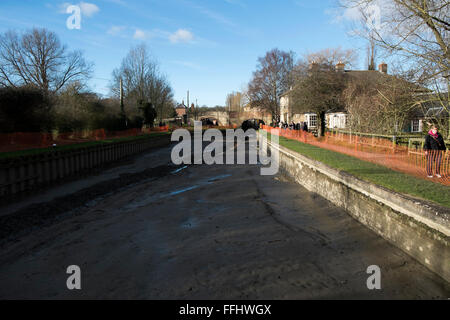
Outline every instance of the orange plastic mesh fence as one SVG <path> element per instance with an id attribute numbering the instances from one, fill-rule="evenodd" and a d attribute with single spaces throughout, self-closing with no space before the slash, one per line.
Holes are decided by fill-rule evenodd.
<path id="1" fill-rule="evenodd" d="M 88 131 L 71 132 L 54 134 L 46 133 L 24 133 L 20 132 L 14 133 L 0 133 L 0 152 L 9 152 L 37 148 L 46 148 L 55 145 L 66 145 L 94 141 L 98 141 L 116 138 L 120 138 L 136 136 L 158 132 L 169 132 L 169 126 L 165 126 L 163 127 L 157 127 L 149 129 L 131 129 L 123 131 L 107 131 L 103 129 Z"/>
<path id="2" fill-rule="evenodd" d="M 317 138 L 313 134 L 306 132 L 286 129 L 272 128 L 264 125 L 261 129 L 286 138 L 295 140 L 322 148 L 352 156 L 360 159 L 366 161 L 385 166 L 391 169 L 434 181 L 446 185 L 450 185 L 450 152 L 434 150 L 426 151 L 416 148 L 411 148 L 397 145 L 394 141 L 390 141 L 384 138 L 370 137 L 363 137 L 354 135 L 339 133 L 328 133 L 322 138 Z"/>

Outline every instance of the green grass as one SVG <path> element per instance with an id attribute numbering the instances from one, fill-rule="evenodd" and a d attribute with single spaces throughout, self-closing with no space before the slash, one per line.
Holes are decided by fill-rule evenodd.
<path id="1" fill-rule="evenodd" d="M 119 138 L 105 140 L 99 141 L 92 141 L 61 146 L 45 148 L 30 149 L 18 151 L 10 152 L 0 152 L 0 160 L 7 159 L 11 160 L 11 159 L 29 156 L 41 155 L 47 153 L 56 152 L 73 151 L 84 148 L 121 142 L 128 142 L 135 141 L 167 135 L 171 134 L 167 132 L 157 132 L 153 133 L 140 136 L 134 136 Z"/>
<path id="2" fill-rule="evenodd" d="M 349 173 L 361 179 L 400 193 L 411 195 L 415 197 L 430 201 L 446 207 L 450 207 L 450 187 L 439 184 L 403 173 L 392 170 L 386 167 L 361 160 L 347 155 L 324 149 L 292 140 L 280 137 L 280 145 L 313 159 L 321 162 L 329 166 Z"/>

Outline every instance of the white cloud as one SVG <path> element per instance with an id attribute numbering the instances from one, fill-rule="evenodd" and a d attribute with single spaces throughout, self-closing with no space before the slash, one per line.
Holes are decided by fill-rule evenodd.
<path id="1" fill-rule="evenodd" d="M 179 29 L 174 33 L 169 36 L 169 40 L 173 43 L 186 42 L 190 42 L 194 39 L 194 35 L 189 31 L 184 29 Z"/>
<path id="2" fill-rule="evenodd" d="M 338 9 L 329 9 L 325 12 L 332 18 L 331 22 L 341 24 L 341 23 L 350 22 L 351 30 L 349 30 L 349 34 L 353 36 L 360 36 L 368 30 L 376 30 L 379 35 L 383 36 L 387 36 L 389 32 L 386 28 L 386 24 L 385 19 L 389 20 L 393 14 L 397 14 L 397 11 L 395 7 L 395 2 L 392 0 L 374 0 L 369 3 L 363 3 L 350 7 L 345 7 Z"/>
<path id="3" fill-rule="evenodd" d="M 82 14 L 86 16 L 87 17 L 91 17 L 95 14 L 100 11 L 99 7 L 97 5 L 90 3 L 84 2 L 80 2 L 79 6 L 80 6 Z"/>
<path id="4" fill-rule="evenodd" d="M 165 40 L 169 40 L 172 44 L 181 43 L 196 43 L 195 38 L 193 33 L 185 29 L 180 29 L 173 33 L 158 29 L 146 30 L 136 28 L 132 39 L 139 40 L 160 39 Z M 109 35 L 117 32 L 120 32 L 127 28 L 123 26 L 121 30 L 121 27 L 113 27 L 108 31 Z"/>
<path id="5" fill-rule="evenodd" d="M 58 12 L 62 14 L 66 14 L 67 8 L 73 4 L 66 2 L 61 4 L 60 4 L 58 8 Z"/>
<path id="6" fill-rule="evenodd" d="M 363 2 L 360 4 L 347 7 L 328 9 L 324 12 L 332 17 L 332 22 L 340 23 L 346 21 L 353 22 L 364 21 L 368 17 L 377 18 L 382 20 L 383 16 L 387 16 L 391 14 L 396 11 L 393 0 L 374 0 L 369 3 Z"/>
<path id="7" fill-rule="evenodd" d="M 328 15 L 332 17 L 332 22 L 335 23 L 340 23 L 346 21 L 354 22 L 359 21 L 363 18 L 363 15 L 360 8 L 356 7 L 351 7 L 353 8 L 335 9 L 326 9 L 325 12 Z"/>
<path id="8" fill-rule="evenodd" d="M 170 35 L 170 33 L 159 29 L 145 30 L 137 28 L 134 33 L 133 38 L 137 40 L 146 40 L 158 38 L 159 39 L 168 39 Z"/>
<path id="9" fill-rule="evenodd" d="M 99 7 L 97 5 L 90 3 L 85 2 L 81 2 L 77 4 L 74 4 L 79 7 L 80 7 L 81 13 L 83 16 L 87 17 L 91 17 L 100 11 Z M 73 4 L 66 2 L 62 3 L 59 7 L 59 13 L 66 14 L 67 14 L 67 8 Z"/>
<path id="10" fill-rule="evenodd" d="M 147 39 L 148 36 L 147 36 L 146 32 L 140 29 L 136 29 L 135 33 L 133 37 L 135 39 L 139 40 L 143 40 Z"/>
<path id="11" fill-rule="evenodd" d="M 119 34 L 127 28 L 123 26 L 112 26 L 108 31 L 107 33 L 111 35 L 115 36 Z"/>

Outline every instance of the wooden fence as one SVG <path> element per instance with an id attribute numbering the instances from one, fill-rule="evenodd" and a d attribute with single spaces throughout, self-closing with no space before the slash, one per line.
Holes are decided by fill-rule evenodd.
<path id="1" fill-rule="evenodd" d="M 133 141 L 121 142 L 83 148 L 67 151 L 58 151 L 17 158 L 0 160 L 0 198 L 28 191 L 57 182 L 69 177 L 75 177 L 80 174 L 102 166 L 128 157 L 142 152 L 149 149 L 165 146 L 170 144 L 170 135 L 150 138 Z"/>

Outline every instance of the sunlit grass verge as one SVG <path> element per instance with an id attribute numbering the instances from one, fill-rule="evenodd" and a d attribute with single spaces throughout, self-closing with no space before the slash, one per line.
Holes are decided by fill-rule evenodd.
<path id="1" fill-rule="evenodd" d="M 99 141 L 92 141 L 67 145 L 45 148 L 29 149 L 20 151 L 8 152 L 0 152 L 0 160 L 6 159 L 10 160 L 21 157 L 41 155 L 47 153 L 55 152 L 76 151 L 77 149 L 81 149 L 95 146 L 106 145 L 123 142 L 131 142 L 154 138 L 162 136 L 171 135 L 167 132 L 157 132 L 153 133 L 139 136 L 134 136 L 119 138 L 110 139 Z"/>
<path id="2" fill-rule="evenodd" d="M 329 166 L 349 173 L 363 180 L 368 181 L 396 192 L 413 196 L 422 199 L 427 200 L 446 207 L 450 207 L 450 187 L 392 170 L 386 167 L 361 160 L 357 158 L 318 147 L 281 137 L 280 138 L 280 145 L 310 158 L 321 162 Z"/>

